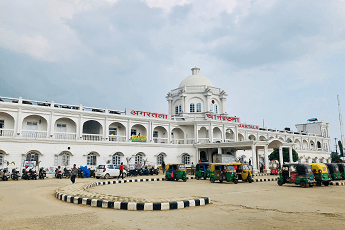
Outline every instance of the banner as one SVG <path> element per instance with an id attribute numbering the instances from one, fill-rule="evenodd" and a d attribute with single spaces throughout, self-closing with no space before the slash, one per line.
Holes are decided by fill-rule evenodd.
<path id="1" fill-rule="evenodd" d="M 226 121 L 229 122 L 240 122 L 240 118 L 236 117 L 230 117 L 222 115 L 219 115 L 207 113 L 205 115 L 205 119 L 210 120 Z"/>
<path id="2" fill-rule="evenodd" d="M 149 112 L 139 111 L 130 109 L 126 109 L 125 112 L 126 115 L 142 117 L 155 118 L 169 120 L 171 119 L 171 116 L 169 115 L 157 113 Z"/>
<path id="3" fill-rule="evenodd" d="M 146 136 L 140 136 L 132 135 L 132 142 L 146 142 L 147 138 Z"/>

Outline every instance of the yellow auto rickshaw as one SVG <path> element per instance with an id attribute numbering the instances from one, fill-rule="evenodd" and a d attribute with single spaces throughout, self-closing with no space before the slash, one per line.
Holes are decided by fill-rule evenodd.
<path id="1" fill-rule="evenodd" d="M 330 181 L 331 181 L 331 177 L 329 175 L 328 169 L 326 165 L 322 163 L 309 163 L 307 164 L 311 165 L 315 180 L 316 180 L 316 184 L 317 186 L 321 186 L 323 184 L 326 186 L 328 186 Z"/>
<path id="2" fill-rule="evenodd" d="M 235 167 L 238 179 L 239 180 L 241 180 L 245 182 L 249 182 L 249 183 L 253 182 L 252 176 L 253 177 L 252 173 L 247 163 L 244 163 L 234 162 L 229 164 L 232 165 Z"/>
<path id="3" fill-rule="evenodd" d="M 237 184 L 238 180 L 236 173 L 235 167 L 234 166 L 227 163 L 211 163 L 210 165 L 209 163 L 210 175 L 210 179 L 211 183 L 214 183 L 217 179 L 221 183 L 224 181 L 230 182 L 231 181 Z"/>
<path id="4" fill-rule="evenodd" d="M 174 180 L 179 181 L 177 180 L 182 179 L 185 183 L 187 180 L 187 175 L 186 168 L 184 163 L 170 163 L 166 165 L 165 170 L 166 168 L 165 179 L 168 180 Z"/>

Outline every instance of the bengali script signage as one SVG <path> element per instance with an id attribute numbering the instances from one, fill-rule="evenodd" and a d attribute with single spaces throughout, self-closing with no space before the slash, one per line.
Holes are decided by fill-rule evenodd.
<path id="1" fill-rule="evenodd" d="M 132 142 L 146 142 L 147 138 L 146 136 L 140 136 L 132 135 Z"/>
<path id="2" fill-rule="evenodd" d="M 170 119 L 170 115 L 163 114 L 150 112 L 138 111 L 136 110 L 126 109 L 126 115 L 128 115 L 142 117 L 156 118 L 163 119 Z"/>
<path id="3" fill-rule="evenodd" d="M 240 124 L 239 123 L 238 127 L 243 128 L 255 129 L 259 129 L 259 126 L 254 125 Z"/>
<path id="4" fill-rule="evenodd" d="M 206 115 L 205 113 L 205 118 L 208 120 L 226 121 L 231 122 L 239 122 L 240 120 L 240 118 L 234 117 L 230 117 L 222 115 L 211 114 L 207 113 Z"/>

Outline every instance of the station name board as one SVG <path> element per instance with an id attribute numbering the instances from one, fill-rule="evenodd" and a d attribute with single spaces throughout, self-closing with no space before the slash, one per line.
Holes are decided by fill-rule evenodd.
<path id="1" fill-rule="evenodd" d="M 243 128 L 255 129 L 259 129 L 259 126 L 254 125 L 240 124 L 239 123 L 238 127 Z"/>
<path id="2" fill-rule="evenodd" d="M 126 115 L 136 116 L 141 117 L 145 117 L 154 118 L 163 119 L 167 120 L 170 119 L 170 115 L 163 114 L 150 112 L 138 111 L 139 110 L 126 109 Z"/>
<path id="3" fill-rule="evenodd" d="M 222 115 L 219 115 L 207 113 L 206 115 L 205 113 L 205 118 L 208 120 L 216 120 L 221 121 L 236 122 L 240 122 L 240 118 L 234 117 L 230 117 Z"/>
<path id="4" fill-rule="evenodd" d="M 147 137 L 145 136 L 140 136 L 132 135 L 132 142 L 146 142 L 147 141 Z"/>

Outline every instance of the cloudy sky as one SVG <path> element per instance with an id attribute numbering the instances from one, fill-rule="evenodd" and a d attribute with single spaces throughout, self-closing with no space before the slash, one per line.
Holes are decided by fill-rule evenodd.
<path id="1" fill-rule="evenodd" d="M 45 0 L 0 0 L 0 96 L 21 97 L 28 99 L 122 110 L 129 108 L 155 112 L 167 113 L 168 109 L 165 97 L 170 90 L 177 88 L 180 82 L 192 73 L 190 69 L 195 66 L 200 68 L 200 74 L 209 78 L 215 86 L 224 89 L 228 95 L 226 109 L 229 115 L 237 115 L 243 123 L 262 126 L 264 118 L 266 127 L 281 129 L 305 122 L 312 117 L 329 122 L 332 140 L 340 137 L 337 96 L 338 94 L 345 115 L 345 1 L 311 1 L 239 0 Z"/>

